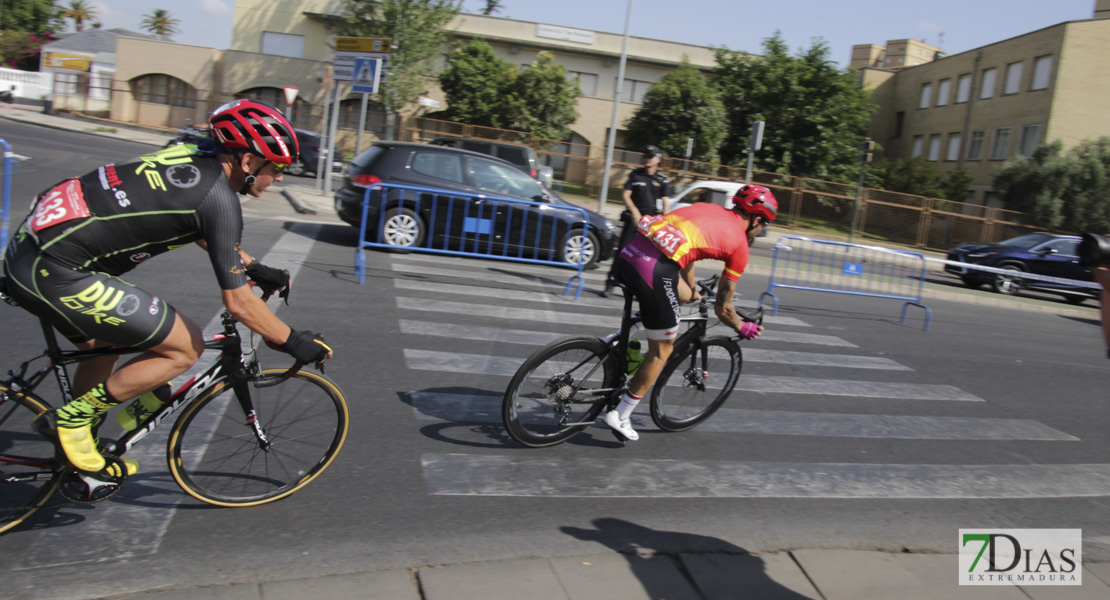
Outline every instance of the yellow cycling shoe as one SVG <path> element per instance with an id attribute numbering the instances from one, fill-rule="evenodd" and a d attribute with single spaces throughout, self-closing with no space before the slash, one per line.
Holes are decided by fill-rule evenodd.
<path id="1" fill-rule="evenodd" d="M 69 461 L 77 468 L 84 471 L 93 472 L 99 471 L 105 468 L 106 462 L 97 450 L 97 444 L 95 438 L 92 434 L 92 424 L 72 428 L 58 426 L 56 430 L 59 441 Z"/>

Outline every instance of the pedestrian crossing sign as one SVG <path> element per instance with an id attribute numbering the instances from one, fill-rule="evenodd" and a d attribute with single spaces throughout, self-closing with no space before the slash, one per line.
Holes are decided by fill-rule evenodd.
<path id="1" fill-rule="evenodd" d="M 355 59 L 352 80 L 352 91 L 360 93 L 367 93 L 372 94 L 377 93 L 381 75 L 381 59 L 360 57 Z"/>

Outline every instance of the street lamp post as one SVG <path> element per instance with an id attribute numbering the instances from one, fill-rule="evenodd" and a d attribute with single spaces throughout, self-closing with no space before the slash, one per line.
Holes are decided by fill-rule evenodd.
<path id="1" fill-rule="evenodd" d="M 620 103 L 627 57 L 627 50 L 633 6 L 633 0 L 628 0 L 626 20 L 618 72 L 618 78 L 614 97 L 611 121 L 608 137 L 601 190 L 599 198 L 598 211 L 602 211 L 607 199 L 609 188 L 610 175 L 613 159 L 613 155 Z"/>

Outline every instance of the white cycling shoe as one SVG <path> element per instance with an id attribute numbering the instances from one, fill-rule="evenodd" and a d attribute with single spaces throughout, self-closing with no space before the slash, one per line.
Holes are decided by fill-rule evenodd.
<path id="1" fill-rule="evenodd" d="M 622 435 L 629 440 L 633 441 L 637 441 L 639 437 L 638 434 L 631 425 L 630 419 L 621 419 L 618 412 L 615 409 L 606 413 L 604 417 L 604 423 L 618 433 Z"/>

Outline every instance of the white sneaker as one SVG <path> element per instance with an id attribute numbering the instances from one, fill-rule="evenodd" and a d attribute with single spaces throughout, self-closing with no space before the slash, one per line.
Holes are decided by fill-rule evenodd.
<path id="1" fill-rule="evenodd" d="M 631 427 L 630 419 L 621 419 L 617 411 L 613 410 L 606 413 L 604 419 L 605 424 L 632 441 L 637 441 L 639 437 L 637 432 Z"/>

